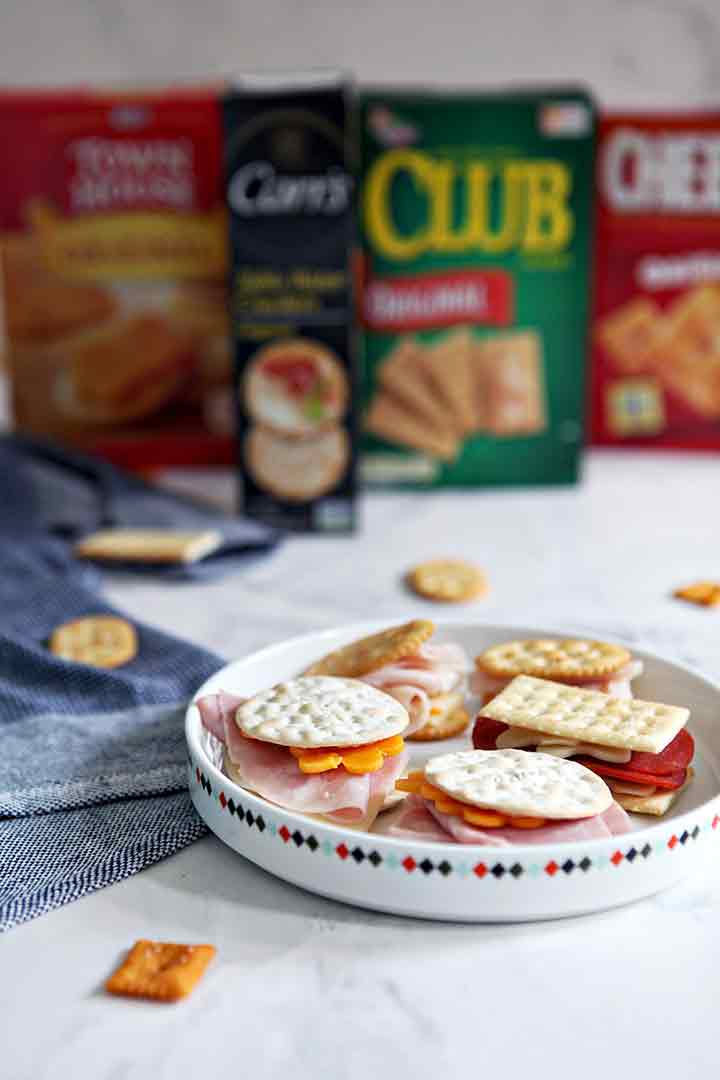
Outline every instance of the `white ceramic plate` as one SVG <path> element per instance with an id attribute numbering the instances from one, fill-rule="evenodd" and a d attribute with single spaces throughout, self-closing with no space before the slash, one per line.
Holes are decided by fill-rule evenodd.
<path id="1" fill-rule="evenodd" d="M 235 851 L 284 880 L 336 900 L 396 914 L 436 919 L 487 922 L 553 918 L 599 910 L 627 903 L 669 887 L 717 855 L 720 832 L 720 688 L 696 672 L 662 657 L 633 648 L 645 665 L 644 675 L 634 683 L 636 696 L 690 707 L 690 729 L 696 740 L 695 778 L 667 816 L 661 819 L 633 815 L 634 831 L 619 837 L 575 843 L 497 848 L 404 840 L 351 830 L 278 808 L 232 782 L 219 768 L 219 742 L 202 728 L 197 708 L 191 704 L 186 715 L 190 793 L 196 808 L 211 830 Z M 227 665 L 199 688 L 196 697 L 221 689 L 245 696 L 294 676 L 322 654 L 392 623 L 385 619 L 296 637 Z M 568 631 L 444 621 L 438 624 L 435 640 L 456 640 L 473 656 L 497 642 L 522 637 L 568 635 Z M 433 744 L 410 744 L 414 767 L 437 752 L 470 745 L 469 730 L 461 738 Z"/>

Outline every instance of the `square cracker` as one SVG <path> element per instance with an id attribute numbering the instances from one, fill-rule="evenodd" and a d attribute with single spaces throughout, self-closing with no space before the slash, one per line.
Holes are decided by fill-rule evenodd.
<path id="1" fill-rule="evenodd" d="M 473 350 L 474 340 L 468 327 L 459 328 L 439 338 L 423 351 L 423 370 L 433 393 L 439 397 L 444 406 L 455 419 L 455 425 L 461 434 L 469 434 L 477 428 L 477 417 L 474 405 Z"/>
<path id="2" fill-rule="evenodd" d="M 620 699 L 598 691 L 588 690 L 520 674 L 482 710 L 482 715 L 519 727 L 548 734 L 565 736 L 572 740 L 653 753 L 661 752 L 686 724 L 690 712 L 686 708 L 632 699 Z"/>
<path id="3" fill-rule="evenodd" d="M 407 337 L 399 340 L 380 366 L 377 373 L 379 381 L 408 412 L 416 413 L 418 417 L 442 434 L 450 433 L 454 436 L 460 434 L 457 419 L 442 397 L 433 391 L 431 384 L 426 380 L 423 366 L 426 350 L 412 338 Z"/>
<path id="4" fill-rule="evenodd" d="M 654 366 L 654 351 L 660 339 L 664 325 L 663 317 L 659 308 L 653 301 L 645 297 L 639 297 L 617 308 L 598 323 L 594 330 L 594 338 L 601 343 L 611 358 L 616 369 L 625 374 L 633 374 L 651 371 Z"/>
<path id="5" fill-rule="evenodd" d="M 700 286 L 689 291 L 672 305 L 666 318 L 667 328 L 654 353 L 656 371 L 666 387 L 701 415 L 712 419 L 720 417 L 720 286 Z"/>
<path id="6" fill-rule="evenodd" d="M 538 433 L 546 427 L 546 417 L 541 340 L 535 331 L 523 330 L 486 339 L 480 344 L 476 369 L 480 379 L 479 396 L 482 403 L 485 429 L 497 436 L 508 436 Z"/>
<path id="7" fill-rule="evenodd" d="M 365 426 L 368 431 L 391 443 L 423 451 L 430 455 L 449 462 L 455 460 L 460 449 L 457 437 L 453 432 L 440 432 L 424 423 L 421 417 L 408 409 L 405 403 L 387 390 L 382 390 L 375 395 L 366 417 Z"/>
<path id="8" fill-rule="evenodd" d="M 112 561 L 169 564 L 190 564 L 206 556 L 219 548 L 222 539 L 220 533 L 214 530 L 183 531 L 159 529 L 127 529 L 119 528 L 102 530 L 85 537 L 74 546 L 74 553 L 79 557 L 101 561 Z"/>
<path id="9" fill-rule="evenodd" d="M 681 787 L 674 790 L 658 790 L 650 796 L 635 796 L 613 792 L 615 800 L 626 810 L 635 813 L 646 814 L 654 816 L 663 816 L 685 790 L 693 779 L 694 773 L 693 768 L 688 768 L 685 782 Z"/>
<path id="10" fill-rule="evenodd" d="M 212 945 L 188 945 L 158 942 L 142 939 L 136 942 L 121 965 L 106 982 L 105 987 L 108 992 L 116 995 L 138 997 L 170 1002 L 179 1000 L 189 995 L 201 978 L 216 952 Z"/>

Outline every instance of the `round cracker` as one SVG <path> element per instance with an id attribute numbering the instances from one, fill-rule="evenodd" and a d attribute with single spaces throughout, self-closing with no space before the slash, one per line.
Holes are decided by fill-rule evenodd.
<path id="1" fill-rule="evenodd" d="M 494 677 L 511 679 L 518 675 L 527 675 L 557 681 L 570 681 L 578 683 L 595 680 L 612 674 L 631 661 L 631 653 L 623 647 L 615 644 L 586 639 L 541 638 L 509 641 L 493 646 L 476 658 L 475 664 L 478 669 Z"/>
<path id="2" fill-rule="evenodd" d="M 351 679 L 320 676 L 299 678 L 279 684 L 243 702 L 237 709 L 236 721 L 243 734 L 255 739 L 291 747 L 312 748 L 330 746 L 360 746 L 402 733 L 410 722 L 407 710 L 392 697 L 364 683 Z"/>
<path id="3" fill-rule="evenodd" d="M 432 717 L 421 727 L 405 738 L 409 741 L 433 741 L 447 739 L 459 734 L 464 731 L 469 722 L 469 715 L 464 708 L 458 707 L 447 714 L 439 717 Z"/>
<path id="4" fill-rule="evenodd" d="M 327 427 L 336 425 L 345 414 L 349 395 L 349 383 L 339 356 L 327 346 L 313 339 L 295 337 L 277 340 L 263 346 L 251 356 L 246 367 L 244 379 L 244 398 L 247 411 L 255 422 L 284 436 L 304 438 L 312 435 Z M 279 360 L 310 363 L 322 387 L 322 412 L 318 416 L 308 407 L 307 394 L 303 393 L 299 397 L 291 393 L 281 380 L 268 375 L 268 365 Z"/>
<path id="5" fill-rule="evenodd" d="M 406 579 L 411 589 L 422 597 L 438 602 L 457 603 L 473 600 L 485 594 L 487 590 L 487 581 L 482 571 L 471 563 L 461 560 L 439 559 L 421 563 L 409 571 Z"/>
<path id="6" fill-rule="evenodd" d="M 527 816 L 558 820 L 574 820 L 594 816 L 606 810 L 612 804 L 613 796 L 602 778 L 576 762 L 542 753 L 519 750 L 471 750 L 441 755 L 430 760 L 425 767 L 425 775 L 428 781 L 458 801 L 483 809 L 490 809 L 516 816 Z"/>
<path id="7" fill-rule="evenodd" d="M 386 629 L 345 646 L 328 654 L 310 666 L 303 674 L 308 676 L 323 675 L 351 678 L 359 678 L 412 654 L 434 633 L 435 625 L 428 620 L 413 620 L 405 624 Z"/>
<path id="8" fill-rule="evenodd" d="M 97 615 L 77 619 L 58 626 L 52 633 L 49 640 L 49 649 L 55 655 L 65 660 L 83 663 L 97 667 L 110 669 L 125 665 L 137 655 L 138 647 L 137 635 L 133 626 L 124 619 L 114 616 Z"/>

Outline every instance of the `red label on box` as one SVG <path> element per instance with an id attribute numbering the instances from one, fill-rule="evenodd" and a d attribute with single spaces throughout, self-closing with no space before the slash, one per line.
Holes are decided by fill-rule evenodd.
<path id="1" fill-rule="evenodd" d="M 594 314 L 592 332 L 592 432 L 595 443 L 720 449 L 720 112 L 694 114 L 606 116 L 601 123 L 597 165 L 597 234 Z"/>
<path id="2" fill-rule="evenodd" d="M 365 327 L 380 332 L 398 332 L 413 331 L 470 323 L 478 325 L 499 326 L 511 325 L 514 321 L 513 280 L 509 273 L 492 270 L 442 272 L 390 278 L 376 278 L 364 287 L 362 295 L 362 314 Z"/>

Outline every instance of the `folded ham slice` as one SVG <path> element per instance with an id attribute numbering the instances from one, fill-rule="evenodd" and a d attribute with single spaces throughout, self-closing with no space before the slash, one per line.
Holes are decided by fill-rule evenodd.
<path id="1" fill-rule="evenodd" d="M 468 668 L 468 659 L 462 647 L 454 643 L 436 644 L 424 643 L 412 654 L 363 676 L 362 681 L 389 694 L 401 703 L 409 712 L 410 722 L 403 735 L 408 736 L 422 727 L 430 720 L 431 698 L 450 693 L 462 687 Z"/>
<path id="2" fill-rule="evenodd" d="M 506 847 L 530 844 L 562 843 L 605 838 L 630 832 L 631 822 L 624 810 L 614 801 L 604 813 L 577 821 L 553 822 L 535 829 L 520 829 L 509 826 L 490 829 L 484 829 L 470 825 L 458 817 L 444 814 L 437 810 L 432 802 L 414 794 L 410 794 L 388 821 L 375 829 L 388 835 L 408 839 L 428 840 L 484 846 Z"/>
<path id="3" fill-rule="evenodd" d="M 394 789 L 395 782 L 406 768 L 408 756 L 406 751 L 386 759 L 382 768 L 376 772 L 358 775 L 350 774 L 342 767 L 319 774 L 306 774 L 301 771 L 297 761 L 286 747 L 244 737 L 235 721 L 235 712 L 243 699 L 221 692 L 196 701 L 203 724 L 225 746 L 224 765 L 227 775 L 242 786 L 287 809 L 303 813 L 320 814 L 338 822 L 367 825 L 378 811 L 386 794 Z"/>
<path id="4" fill-rule="evenodd" d="M 642 674 L 643 668 L 642 662 L 638 660 L 631 660 L 617 671 L 603 678 L 594 681 L 571 684 L 580 686 L 584 689 L 600 691 L 621 698 L 632 698 L 631 681 Z M 470 677 L 470 691 L 481 700 L 485 705 L 509 684 L 514 676 L 507 678 L 497 678 L 477 668 Z"/>

